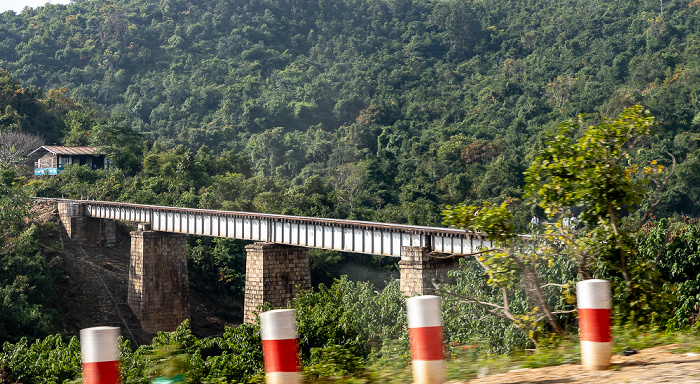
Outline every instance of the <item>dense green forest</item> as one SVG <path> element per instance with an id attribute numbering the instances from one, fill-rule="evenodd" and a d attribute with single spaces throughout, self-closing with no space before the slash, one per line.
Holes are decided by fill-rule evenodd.
<path id="1" fill-rule="evenodd" d="M 647 2 L 517 1 L 502 3 L 457 0 L 443 1 L 199 1 L 94 1 L 0 14 L 0 64 L 24 89 L 8 89 L 0 103 L 2 126 L 41 133 L 49 143 L 124 145 L 94 131 L 101 121 L 142 134 L 121 164 L 126 175 L 140 174 L 147 186 L 136 186 L 126 200 L 167 203 L 190 199 L 202 206 L 324 215 L 439 225 L 442 206 L 470 199 L 492 199 L 504 196 L 520 197 L 524 170 L 543 141 L 543 134 L 557 123 L 581 113 L 612 117 L 631 104 L 643 104 L 660 122 L 651 152 L 673 154 L 680 166 L 656 215 L 698 214 L 698 145 L 700 63 L 698 59 L 698 5 L 681 1 Z M 181 179 L 183 171 L 191 176 L 186 185 L 164 186 L 147 178 L 157 170 Z M 34 91 L 58 116 L 39 114 L 21 100 Z M 246 188 L 245 203 L 223 192 L 243 183 Z M 212 156 L 232 166 L 211 164 Z M 167 189 L 171 202 L 160 194 Z"/>
<path id="2" fill-rule="evenodd" d="M 107 171 L 72 165 L 58 176 L 30 177 L 14 147 L 0 140 L 0 343 L 0 381 L 44 382 L 74 379 L 79 373 L 77 340 L 54 335 L 52 327 L 55 271 L 60 262 L 60 246 L 44 241 L 55 225 L 28 222 L 32 196 L 90 198 L 178 206 L 359 219 L 440 226 L 446 205 L 462 207 L 469 221 L 496 228 L 507 217 L 508 236 L 528 230 L 529 217 L 553 205 L 581 216 L 580 232 L 560 235 L 574 244 L 547 248 L 532 264 L 533 273 L 566 286 L 563 295 L 550 294 L 542 299 L 557 315 L 562 331 L 575 332 L 571 284 L 587 274 L 613 281 L 617 326 L 683 328 L 698 323 L 700 229 L 700 196 L 700 2 L 580 1 L 519 0 L 505 3 L 458 0 L 269 0 L 223 1 L 79 0 L 67 6 L 54 5 L 0 14 L 0 139 L 10 132 L 41 136 L 46 144 L 95 145 L 107 152 L 117 168 Z M 405 369 L 408 358 L 403 298 L 394 282 L 386 282 L 396 261 L 356 255 L 354 261 L 380 273 L 370 279 L 386 289 L 341 278 L 348 255 L 325 251 L 311 252 L 312 278 L 317 287 L 289 304 L 299 312 L 306 379 L 355 375 L 349 382 L 390 382 L 398 378 L 381 377 L 380 368 Z M 445 289 L 445 334 L 452 354 L 510 352 L 549 338 L 552 326 L 527 320 L 536 317 L 522 282 L 512 283 L 521 272 L 494 256 L 481 264 L 498 269 L 506 278 L 481 271 L 476 259 L 465 260 L 453 286 Z M 575 143 L 586 127 L 616 116 L 632 105 L 644 105 L 637 115 L 654 134 L 627 135 L 634 149 L 613 165 L 626 177 L 639 170 L 643 178 L 619 182 L 625 194 L 608 217 L 571 198 L 570 189 L 542 189 L 535 176 L 557 160 L 556 142 Z M 261 365 L 257 325 L 228 328 L 223 336 L 199 340 L 183 325 L 176 333 L 159 335 L 150 346 L 124 346 L 123 382 L 148 382 L 148 362 L 176 349 L 189 364 L 189 382 L 220 381 L 259 382 Z M 192 288 L 233 298 L 242 296 L 245 253 L 240 242 L 192 236 L 187 239 Z M 450 294 L 477 294 L 494 302 L 502 301 L 499 280 L 513 293 L 512 310 L 519 318 L 509 324 L 468 303 L 448 300 Z M 576 252 L 590 252 L 592 262 L 584 266 Z M 619 218 L 625 235 L 610 235 Z M 592 130 L 591 136 L 619 125 L 612 123 Z M 665 167 L 661 179 L 649 165 Z M 582 156 L 573 160 L 596 165 Z M 51 369 L 33 363 L 45 360 Z"/>

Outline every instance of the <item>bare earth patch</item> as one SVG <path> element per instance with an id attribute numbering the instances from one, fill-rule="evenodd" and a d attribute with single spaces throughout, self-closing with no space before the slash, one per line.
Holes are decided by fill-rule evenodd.
<path id="1" fill-rule="evenodd" d="M 700 383 L 700 354 L 692 353 L 672 353 L 673 349 L 677 349 L 683 345 L 675 344 L 640 350 L 638 354 L 627 356 L 613 355 L 611 369 L 606 371 L 584 371 L 580 365 L 571 364 L 533 369 L 517 369 L 509 372 L 461 382 L 450 382 L 454 384 L 464 383 L 473 384 L 522 384 L 589 383 Z"/>

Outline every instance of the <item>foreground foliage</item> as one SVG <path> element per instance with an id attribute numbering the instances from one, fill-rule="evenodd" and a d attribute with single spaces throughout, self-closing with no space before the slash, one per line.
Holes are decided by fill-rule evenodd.
<path id="1" fill-rule="evenodd" d="M 479 307 L 480 311 L 507 321 L 525 333 L 536 346 L 538 341 L 534 332 L 540 321 L 546 321 L 547 329 L 562 338 L 566 332 L 559 315 L 575 312 L 572 290 L 577 272 L 582 280 L 593 277 L 612 280 L 616 292 L 614 303 L 617 316 L 641 324 L 664 323 L 669 317 L 667 312 L 674 297 L 663 286 L 665 281 L 657 269 L 658 260 L 639 258 L 635 241 L 636 231 L 627 212 L 637 209 L 645 197 L 650 180 L 654 180 L 657 191 L 663 189 L 668 178 L 659 181 L 663 168 L 655 159 L 644 166 L 638 166 L 641 151 L 639 147 L 652 132 L 654 120 L 640 105 L 624 109 L 619 118 L 610 122 L 604 119 L 598 126 L 585 126 L 585 116 L 563 124 L 547 139 L 545 149 L 538 155 L 526 172 L 525 198 L 543 208 L 548 220 L 555 223 L 540 223 L 533 217 L 530 236 L 519 236 L 512 222 L 511 199 L 499 205 L 485 202 L 479 205 L 461 204 L 444 210 L 445 224 L 476 232 L 486 232 L 494 245 L 469 255 L 475 264 L 465 263 L 467 268 L 478 266 L 488 278 L 485 283 L 490 289 L 485 289 L 467 279 L 458 279 L 458 286 L 441 288 L 446 298 Z M 452 273 L 459 277 L 464 276 L 464 270 Z M 650 211 L 657 205 L 657 200 L 651 203 Z M 646 220 L 647 213 L 637 220 Z"/>
<path id="2" fill-rule="evenodd" d="M 561 124 L 557 130 L 547 141 L 547 146 L 526 171 L 526 197 L 542 207 L 549 218 L 560 218 L 574 211 L 582 227 L 576 230 L 577 236 L 566 241 L 569 254 L 575 258 L 580 279 L 596 277 L 611 280 L 614 286 L 616 309 L 630 321 L 646 324 L 665 321 L 672 296 L 663 291 L 664 280 L 658 272 L 654 261 L 639 257 L 635 241 L 639 229 L 660 201 L 660 197 L 675 169 L 675 159 L 669 154 L 672 165 L 666 169 L 656 158 L 649 159 L 649 143 L 656 121 L 639 105 L 627 108 L 615 119 L 605 119 L 598 125 L 588 125 L 584 115 L 576 120 Z"/>
<path id="3" fill-rule="evenodd" d="M 7 341 L 16 342 L 23 336 L 34 338 L 46 336 L 51 330 L 51 310 L 46 308 L 54 294 L 52 284 L 55 273 L 46 257 L 40 251 L 43 243 L 40 239 L 40 228 L 35 224 L 27 225 L 23 219 L 29 215 L 31 201 L 22 186 L 27 180 L 17 177 L 14 169 L 5 168 L 0 165 L 0 343 Z"/>
<path id="4" fill-rule="evenodd" d="M 391 361 L 395 359 L 396 345 L 402 355 L 407 356 L 407 335 L 404 297 L 399 292 L 396 281 L 379 293 L 370 285 L 341 279 L 330 287 L 321 286 L 317 292 L 306 292 L 291 303 L 298 313 L 298 325 L 303 361 L 307 369 L 306 375 L 321 380 L 330 377 L 337 378 L 367 371 L 371 361 Z M 174 333 L 159 332 L 150 345 L 144 345 L 132 350 L 130 343 L 125 340 L 121 346 L 122 383 L 149 383 L 153 377 L 183 374 L 188 382 L 259 382 L 262 372 L 262 352 L 259 324 L 243 324 L 235 328 L 227 328 L 223 336 L 201 339 L 193 336 L 189 328 L 189 322 L 185 321 Z M 78 378 L 80 374 L 80 347 L 76 336 L 64 341 L 62 335 L 54 335 L 32 342 L 25 338 L 16 343 L 5 343 L 0 354 L 0 368 L 9 371 L 9 380 L 31 383 L 61 382 Z M 409 359 L 405 358 L 400 360 L 404 367 Z M 386 340 L 391 346 L 383 347 Z M 396 340 L 405 340 L 397 345 Z"/>
<path id="5" fill-rule="evenodd" d="M 700 317 L 700 285 L 696 277 L 700 272 L 700 226 L 697 219 L 683 217 L 676 220 L 670 219 L 664 219 L 648 223 L 642 228 L 637 237 L 637 246 L 641 258 L 655 265 L 658 271 L 667 283 L 663 288 L 663 292 L 673 293 L 677 299 L 672 308 L 668 321 L 666 325 L 672 329 L 682 329 L 690 325 L 697 326 Z"/>
<path id="6" fill-rule="evenodd" d="M 171 377 L 182 373 L 187 383 L 219 383 L 224 382 L 263 383 L 262 360 L 258 326 L 244 325 L 236 329 L 230 329 L 221 337 L 210 339 L 199 339 L 192 336 L 186 321 L 175 332 L 159 334 L 150 345 L 141 346 L 133 352 L 128 342 L 122 342 L 120 349 L 122 383 L 149 383 L 156 377 Z M 386 340 L 382 355 L 359 356 L 338 345 L 312 348 L 310 354 L 304 353 L 303 374 L 305 382 L 314 383 L 412 383 L 407 345 L 400 342 Z M 57 383 L 79 379 L 81 375 L 80 358 L 80 345 L 76 336 L 64 341 L 58 334 L 31 343 L 24 339 L 14 344 L 5 343 L 0 354 L 0 378 L 2 383 Z M 495 374 L 521 368 L 536 368 L 555 365 L 580 363 L 579 342 L 577 337 L 545 339 L 535 352 L 516 351 L 509 354 L 493 354 L 481 346 L 450 343 L 448 349 L 450 353 L 446 366 L 448 380 L 466 380 L 485 373 Z M 628 349 L 640 349 L 669 344 L 680 344 L 676 350 L 680 353 L 700 351 L 697 334 L 690 332 L 669 332 L 656 328 L 623 327 L 617 326 L 613 330 L 615 353 Z"/>

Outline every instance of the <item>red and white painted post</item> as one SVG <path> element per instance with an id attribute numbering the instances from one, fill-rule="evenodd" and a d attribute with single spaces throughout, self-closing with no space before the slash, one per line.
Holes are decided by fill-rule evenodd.
<path id="1" fill-rule="evenodd" d="M 299 340 L 297 334 L 295 320 L 295 310 L 291 309 L 280 309 L 265 312 L 260 315 L 261 332 L 266 383 L 271 384 L 298 384 L 302 383 L 301 372 L 301 367 L 299 355 Z"/>
<path id="2" fill-rule="evenodd" d="M 591 279 L 578 282 L 576 286 L 577 294 L 577 302 L 579 318 L 581 357 L 582 366 L 588 370 L 603 370 L 609 368 L 613 347 L 611 327 L 612 321 L 612 309 L 611 288 L 610 281 Z"/>
<path id="3" fill-rule="evenodd" d="M 83 329 L 80 332 L 82 363 L 84 384 L 116 384 L 120 383 L 119 352 L 118 338 L 120 334 L 120 328 L 103 326 Z"/>
<path id="4" fill-rule="evenodd" d="M 445 365 L 442 316 L 439 297 L 430 295 L 414 297 L 407 299 L 408 322 L 414 379 L 414 384 L 432 384 L 443 383 L 445 378 Z"/>

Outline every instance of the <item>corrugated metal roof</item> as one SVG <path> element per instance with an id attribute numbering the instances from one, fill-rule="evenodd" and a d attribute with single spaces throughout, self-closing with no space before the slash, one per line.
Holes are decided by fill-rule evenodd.
<path id="1" fill-rule="evenodd" d="M 55 154 L 66 155 L 94 155 L 103 154 L 98 152 L 98 147 L 91 146 L 43 146 L 43 148 L 50 152 Z"/>

